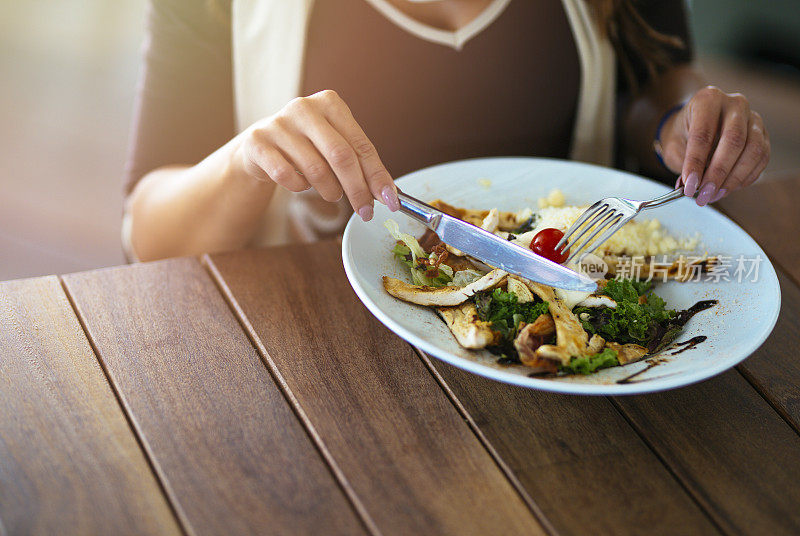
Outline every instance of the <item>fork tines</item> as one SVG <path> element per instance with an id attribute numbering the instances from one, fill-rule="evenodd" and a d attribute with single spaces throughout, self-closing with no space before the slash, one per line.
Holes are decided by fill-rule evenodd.
<path id="1" fill-rule="evenodd" d="M 595 250 L 631 218 L 625 218 L 623 213 L 611 207 L 609 203 L 604 199 L 589 207 L 567 231 L 557 245 L 555 249 L 559 251 L 570 243 L 568 247 L 572 250 L 566 262 L 568 265 L 573 259 L 577 258 L 579 262 L 584 257 Z M 578 245 L 579 240 L 591 231 L 591 234 Z M 605 230 L 602 235 L 597 236 Z M 577 231 L 577 235 L 573 236 Z"/>

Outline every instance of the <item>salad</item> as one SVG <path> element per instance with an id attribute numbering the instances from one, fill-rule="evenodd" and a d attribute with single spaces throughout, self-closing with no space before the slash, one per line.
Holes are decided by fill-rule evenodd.
<path id="1" fill-rule="evenodd" d="M 596 262 L 602 264 L 605 273 L 597 279 L 598 290 L 593 294 L 557 289 L 487 266 L 442 242 L 431 230 L 418 239 L 400 230 L 396 222 L 388 220 L 385 225 L 396 241 L 391 253 L 407 270 L 411 282 L 384 276 L 383 287 L 390 295 L 407 302 L 433 308 L 462 347 L 474 350 L 486 349 L 496 355 L 499 365 L 526 365 L 532 374 L 589 374 L 601 369 L 631 363 L 661 351 L 673 342 L 691 316 L 704 309 L 696 306 L 684 312 L 671 309 L 654 291 L 655 257 L 695 249 L 698 238 L 677 238 L 669 235 L 656 219 L 629 222 L 597 250 Z M 583 207 L 566 206 L 563 193 L 556 191 L 540 200 L 538 210 L 527 208 L 517 212 L 457 208 L 440 200 L 430 203 L 435 207 L 560 263 L 565 261 L 569 251 L 556 251 L 555 246 L 563 233 L 583 211 Z M 714 258 L 702 257 L 691 259 L 679 253 L 668 267 L 660 267 L 659 276 L 684 282 L 697 272 L 713 270 Z M 622 268 L 632 258 L 641 259 L 636 274 L 626 274 Z"/>

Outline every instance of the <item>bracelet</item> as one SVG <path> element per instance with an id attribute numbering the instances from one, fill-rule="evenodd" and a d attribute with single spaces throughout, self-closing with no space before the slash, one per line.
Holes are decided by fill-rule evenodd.
<path id="1" fill-rule="evenodd" d="M 670 117 L 681 110 L 686 105 L 686 100 L 674 106 L 664 113 L 658 124 L 653 145 L 656 157 L 660 163 L 668 172 L 673 173 L 666 165 L 663 159 L 661 139 L 661 132 L 665 124 Z"/>

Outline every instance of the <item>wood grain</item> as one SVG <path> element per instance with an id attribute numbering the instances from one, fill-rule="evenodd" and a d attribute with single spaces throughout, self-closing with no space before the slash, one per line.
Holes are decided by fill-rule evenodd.
<path id="1" fill-rule="evenodd" d="M 721 203 L 721 208 L 755 238 L 775 263 L 782 292 L 781 312 L 774 331 L 762 347 L 738 367 L 745 376 L 796 430 L 800 433 L 800 362 L 797 357 L 800 346 L 800 331 L 797 320 L 800 315 L 800 239 L 797 235 L 800 224 L 800 178 L 764 183 L 734 194 Z"/>
<path id="2" fill-rule="evenodd" d="M 518 479 L 560 534 L 586 534 L 589 527 L 594 534 L 641 534 L 643 527 L 648 527 L 648 534 L 711 534 L 717 531 L 705 515 L 607 398 L 561 395 L 499 383 L 462 370 L 432 358 L 432 364 L 486 440 Z"/>
<path id="3" fill-rule="evenodd" d="M 716 204 L 724 212 L 746 230 L 761 245 L 762 249 L 792 277 L 796 283 L 800 283 L 800 238 L 797 233 L 800 228 L 800 175 L 795 179 L 789 179 L 758 184 L 744 190 L 738 191 Z"/>
<path id="4" fill-rule="evenodd" d="M 204 268 L 194 259 L 181 259 L 67 276 L 64 282 L 155 466 L 189 532 L 200 535 L 261 534 L 364 534 L 360 521 Z"/>
<path id="5" fill-rule="evenodd" d="M 378 323 L 356 298 L 344 277 L 337 243 L 321 244 L 214 256 L 210 268 L 219 276 L 257 336 L 266 360 L 275 368 L 295 398 L 308 423 L 356 493 L 383 535 L 542 534 L 543 530 L 519 494 L 458 413 L 413 349 Z"/>
<path id="6" fill-rule="evenodd" d="M 142 534 L 161 535 L 180 534 L 181 530 L 92 350 L 57 278 L 46 278 L 0 283 L 0 418 L 0 534 Z"/>
<path id="7" fill-rule="evenodd" d="M 800 360 L 798 356 L 800 349 L 800 325 L 797 320 L 800 316 L 800 288 L 778 268 L 778 273 L 782 294 L 781 311 L 774 330 L 765 343 L 750 357 L 736 368 L 748 379 L 791 425 L 800 434 Z"/>
<path id="8" fill-rule="evenodd" d="M 736 370 L 731 370 L 702 383 L 666 392 L 628 397 L 616 397 L 614 401 L 653 449 L 726 533 L 786 535 L 800 534 L 800 438 Z"/>

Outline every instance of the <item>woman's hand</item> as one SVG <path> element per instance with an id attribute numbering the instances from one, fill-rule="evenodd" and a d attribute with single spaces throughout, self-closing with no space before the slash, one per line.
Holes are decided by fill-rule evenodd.
<path id="1" fill-rule="evenodd" d="M 365 222 L 373 217 L 373 199 L 380 200 L 392 211 L 398 210 L 398 199 L 392 177 L 383 165 L 375 147 L 358 124 L 344 101 L 331 89 L 305 97 L 295 98 L 276 114 L 255 123 L 242 134 L 243 138 L 236 155 L 245 171 L 259 180 L 272 181 L 293 192 L 298 192 L 314 188 L 326 201 L 336 202 L 345 194 L 354 210 Z"/>
<path id="2" fill-rule="evenodd" d="M 761 116 L 750 109 L 747 99 L 740 94 L 727 94 L 715 87 L 709 86 L 698 91 L 681 110 L 668 119 L 662 129 L 660 140 L 664 162 L 672 171 L 681 173 L 677 185 L 684 184 L 684 195 L 691 196 L 698 192 L 696 203 L 701 206 L 717 201 L 731 192 L 754 183 L 766 167 L 770 154 L 770 141 Z"/>

